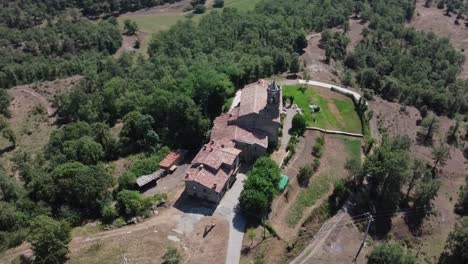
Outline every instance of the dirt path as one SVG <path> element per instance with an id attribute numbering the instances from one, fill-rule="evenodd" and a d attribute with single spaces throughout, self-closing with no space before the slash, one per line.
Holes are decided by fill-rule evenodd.
<path id="1" fill-rule="evenodd" d="M 38 99 L 41 103 L 47 110 L 48 116 L 52 116 L 54 113 L 54 109 L 52 108 L 52 104 L 50 103 L 46 97 L 28 88 L 20 88 L 22 89 L 18 89 L 18 91 L 27 93 Z"/>

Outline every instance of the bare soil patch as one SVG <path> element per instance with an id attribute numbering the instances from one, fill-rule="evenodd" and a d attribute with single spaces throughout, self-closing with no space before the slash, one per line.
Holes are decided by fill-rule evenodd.
<path id="1" fill-rule="evenodd" d="M 354 49 L 357 45 L 363 38 L 362 31 L 367 27 L 368 23 L 364 23 L 358 18 L 352 17 L 349 21 L 350 28 L 347 34 L 349 39 L 350 39 L 350 42 L 347 48 L 348 52 L 354 50 Z"/>
<path id="2" fill-rule="evenodd" d="M 325 51 L 319 46 L 321 37 L 321 34 L 313 32 L 307 36 L 308 44 L 304 50 L 304 54 L 302 54 L 301 58 L 304 63 L 305 69 L 309 75 L 311 80 L 312 79 L 325 82 L 339 84 L 340 81 L 333 66 L 325 63 Z"/>
<path id="3" fill-rule="evenodd" d="M 115 56 L 117 57 L 124 53 L 125 52 L 137 52 L 141 50 L 143 54 L 146 54 L 147 50 L 147 45 L 149 40 L 150 34 L 146 32 L 140 31 L 138 31 L 136 35 L 129 36 L 127 35 L 122 35 L 123 39 L 122 41 L 122 45 L 116 53 Z M 137 48 L 135 46 L 138 40 L 140 44 L 140 46 L 141 47 Z"/>
<path id="4" fill-rule="evenodd" d="M 424 1 L 418 0 L 416 6 L 416 12 L 414 18 L 408 26 L 411 26 L 419 30 L 427 32 L 433 32 L 440 37 L 445 37 L 449 39 L 453 45 L 461 51 L 463 49 L 463 53 L 467 58 L 468 52 L 468 31 L 463 24 L 463 20 L 460 20 L 460 25 L 455 25 L 456 17 L 456 13 L 449 16 L 444 16 L 444 10 L 436 9 L 435 2 L 431 8 L 424 7 Z M 459 77 L 463 79 L 468 79 L 468 62 L 466 59 Z"/>
<path id="5" fill-rule="evenodd" d="M 189 256 L 189 263 L 196 263 L 205 264 L 208 259 L 210 263 L 223 263 L 226 259 L 229 231 L 229 224 L 227 220 L 219 217 L 204 217 L 196 224 L 193 232 L 187 241 L 189 249 L 188 252 Z M 205 228 L 212 225 L 215 225 L 204 238 Z"/>
<path id="6" fill-rule="evenodd" d="M 167 3 L 163 5 L 160 5 L 149 8 L 143 9 L 137 11 L 125 13 L 124 15 L 143 15 L 145 16 L 150 15 L 154 15 L 172 13 L 180 13 L 184 12 L 184 9 L 191 6 L 190 4 L 190 0 L 183 0 L 172 3 Z"/>
<path id="7" fill-rule="evenodd" d="M 55 109 L 53 102 L 54 98 L 60 94 L 69 92 L 79 81 L 83 77 L 79 76 L 73 76 L 68 78 L 26 85 L 15 86 L 8 90 L 8 93 L 12 99 L 9 108 L 12 117 L 8 120 L 16 137 L 16 146 L 15 151 L 25 151 L 32 154 L 37 153 L 48 141 L 51 132 L 56 129 L 54 113 Z M 8 152 L 0 157 L 0 162 L 12 175 L 11 168 L 11 163 L 8 158 L 11 158 L 12 152 Z M 2 137 L 0 140 L 0 148 L 3 149 L 10 145 Z"/>
<path id="8" fill-rule="evenodd" d="M 391 234 L 409 241 L 417 242 L 421 241 L 421 251 L 420 258 L 433 262 L 442 252 L 447 236 L 452 229 L 456 221 L 456 216 L 453 211 L 453 208 L 458 196 L 459 187 L 464 184 L 464 179 L 468 170 L 468 162 L 463 155 L 461 150 L 452 146 L 450 149 L 450 158 L 447 162 L 446 166 L 440 171 L 441 186 L 437 196 L 433 203 L 433 215 L 424 220 L 421 230 L 421 235 L 416 236 L 411 233 L 404 222 L 398 220 L 399 215 L 394 217 Z M 411 154 L 414 158 L 421 159 L 432 165 L 432 148 L 416 144 L 416 135 L 420 128 L 416 124 L 421 118 L 419 111 L 415 108 L 410 106 L 406 106 L 406 111 L 400 111 L 400 106 L 399 104 L 386 101 L 378 97 L 369 102 L 370 110 L 374 111 L 374 118 L 379 130 L 384 132 L 391 136 L 396 136 L 407 135 L 412 139 Z M 440 123 L 439 133 L 435 137 L 436 141 L 445 140 L 449 127 L 454 124 L 454 121 L 446 117 L 439 117 Z"/>

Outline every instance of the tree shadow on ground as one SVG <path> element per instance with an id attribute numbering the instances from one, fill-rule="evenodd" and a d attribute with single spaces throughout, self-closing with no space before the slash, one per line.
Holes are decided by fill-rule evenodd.
<path id="1" fill-rule="evenodd" d="M 11 145 L 11 146 L 6 147 L 0 150 L 0 155 L 2 155 L 9 152 L 14 150 L 16 146 L 15 145 Z"/>
<path id="2" fill-rule="evenodd" d="M 430 212 L 427 212 L 428 208 L 413 208 L 413 210 L 409 210 L 404 213 L 404 220 L 408 227 L 411 233 L 415 236 L 421 236 L 422 234 L 422 227 L 426 216 L 430 215 Z"/>

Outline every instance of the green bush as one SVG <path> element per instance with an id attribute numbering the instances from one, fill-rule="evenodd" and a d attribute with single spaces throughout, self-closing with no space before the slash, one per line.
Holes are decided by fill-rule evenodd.
<path id="1" fill-rule="evenodd" d="M 224 6 L 224 0 L 215 0 L 213 6 L 215 8 L 223 8 Z"/>
<path id="2" fill-rule="evenodd" d="M 135 217 L 136 216 L 140 216 L 146 213 L 150 209 L 151 204 L 145 199 L 136 191 L 126 190 L 122 190 L 124 191 L 119 192 L 117 196 L 117 205 L 119 209 L 120 214 L 127 218 Z"/>
<path id="3" fill-rule="evenodd" d="M 312 154 L 317 158 L 321 158 L 323 155 L 323 149 L 322 145 L 318 144 L 315 144 L 313 147 L 313 149 Z"/>
<path id="4" fill-rule="evenodd" d="M 118 213 L 115 207 L 111 205 L 108 205 L 104 207 L 103 208 L 101 211 L 102 219 L 103 223 L 108 224 L 112 223 L 118 216 Z"/>
<path id="5" fill-rule="evenodd" d="M 178 264 L 180 261 L 180 255 L 175 247 L 168 247 L 164 255 L 163 256 L 163 264 Z"/>
<path id="6" fill-rule="evenodd" d="M 417 262 L 415 257 L 411 254 L 405 254 L 401 246 L 393 242 L 389 242 L 381 245 L 375 248 L 371 253 L 368 258 L 367 264 L 416 264 Z"/>
<path id="7" fill-rule="evenodd" d="M 195 14 L 202 14 L 206 12 L 206 6 L 202 4 L 199 4 L 195 6 L 194 11 Z"/>
<path id="8" fill-rule="evenodd" d="M 319 168 L 321 163 L 319 158 L 315 158 L 312 164 L 312 167 L 314 171 L 317 171 Z"/>

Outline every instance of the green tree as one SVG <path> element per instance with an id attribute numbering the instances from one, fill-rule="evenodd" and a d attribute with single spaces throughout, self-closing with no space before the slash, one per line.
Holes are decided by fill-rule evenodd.
<path id="1" fill-rule="evenodd" d="M 128 19 L 127 18 L 124 22 L 124 29 L 127 35 L 132 36 L 130 35 L 135 35 L 138 30 L 138 26 L 136 22 Z"/>
<path id="2" fill-rule="evenodd" d="M 50 197 L 50 202 L 57 207 L 65 205 L 78 209 L 84 216 L 90 217 L 95 217 L 99 215 L 103 206 L 108 203 L 111 197 L 110 189 L 113 184 L 113 179 L 108 173 L 105 167 L 101 165 L 95 166 L 87 166 L 77 162 L 63 164 L 56 167 L 52 172 L 48 181 L 46 176 L 43 182 L 39 188 L 39 192 L 48 192 Z"/>
<path id="3" fill-rule="evenodd" d="M 400 200 L 401 188 L 406 181 L 409 175 L 409 165 L 408 144 L 402 139 L 396 138 L 394 139 L 385 139 L 381 146 L 374 151 L 371 155 L 366 158 L 363 167 L 363 173 L 366 177 L 370 187 L 371 202 L 378 208 L 377 210 L 395 210 Z"/>
<path id="4" fill-rule="evenodd" d="M 239 204 L 243 211 L 247 213 L 247 216 L 260 216 L 268 212 L 270 206 L 270 202 L 267 196 L 264 192 L 253 189 L 244 189 L 241 193 L 239 200 Z"/>
<path id="5" fill-rule="evenodd" d="M 117 206 L 121 214 L 128 218 L 145 214 L 149 209 L 151 205 L 148 201 L 141 196 L 138 191 L 123 190 L 118 193 L 117 198 Z"/>
<path id="6" fill-rule="evenodd" d="M 3 115 L 7 117 L 10 117 L 10 113 L 11 114 L 8 107 L 9 107 L 11 99 L 5 89 L 0 89 L 0 115 Z"/>
<path id="7" fill-rule="evenodd" d="M 68 161 L 77 161 L 82 163 L 88 165 L 96 164 L 104 158 L 104 152 L 101 145 L 94 141 L 94 139 L 88 136 L 86 136 L 76 140 L 66 141 L 63 146 L 63 152 Z"/>
<path id="8" fill-rule="evenodd" d="M 9 141 L 12 145 L 14 148 L 16 145 L 16 137 L 14 133 L 6 119 L 2 116 L 0 114 L 0 132 L 1 132 L 3 137 Z"/>
<path id="9" fill-rule="evenodd" d="M 455 212 L 461 215 L 468 215 L 468 178 L 467 176 L 465 183 L 465 184 L 460 191 L 458 200 L 455 206 Z"/>
<path id="10" fill-rule="evenodd" d="M 444 144 L 440 144 L 439 146 L 434 147 L 432 151 L 433 165 L 432 171 L 435 176 L 435 174 L 436 170 L 441 167 L 445 166 L 446 163 L 450 156 L 450 147 Z"/>
<path id="11" fill-rule="evenodd" d="M 468 253 L 467 249 L 468 241 L 468 217 L 463 217 L 460 221 L 460 223 L 456 225 L 455 229 L 450 233 L 445 246 L 445 251 L 439 260 L 439 263 L 448 264 L 460 264 L 468 262 Z"/>
<path id="12" fill-rule="evenodd" d="M 299 135 L 303 135 L 303 134 L 305 131 L 307 126 L 305 117 L 301 114 L 297 114 L 293 117 L 292 124 L 292 133 Z"/>
<path id="13" fill-rule="evenodd" d="M 421 122 L 421 129 L 418 136 L 421 141 L 425 144 L 432 144 L 433 137 L 436 132 L 437 134 L 437 132 L 439 128 L 439 121 L 437 117 L 432 114 L 428 116 Z"/>
<path id="14" fill-rule="evenodd" d="M 406 192 L 406 196 L 405 200 L 407 200 L 408 201 L 410 193 L 416 185 L 418 181 L 424 177 L 427 173 L 428 172 L 427 168 L 426 163 L 421 160 L 417 159 L 413 161 L 413 164 L 411 169 L 411 173 L 408 182 L 408 188 Z"/>
<path id="15" fill-rule="evenodd" d="M 56 221 L 47 216 L 39 216 L 34 219 L 31 224 L 31 232 L 28 239 L 31 243 L 35 257 L 34 263 L 46 263 L 61 264 L 66 262 L 69 251 L 67 244 L 70 242 L 70 227 L 65 223 Z"/>
<path id="16" fill-rule="evenodd" d="M 131 153 L 136 152 L 142 150 L 153 152 L 157 146 L 157 144 L 159 141 L 159 137 L 155 131 L 153 130 L 154 120 L 150 115 L 144 115 L 136 111 L 134 111 L 129 113 L 125 116 L 123 121 L 124 125 L 120 133 L 120 139 L 119 144 L 121 148 L 124 153 Z"/>
<path id="17" fill-rule="evenodd" d="M 417 262 L 416 258 L 412 254 L 408 253 L 404 253 L 402 247 L 395 243 L 391 242 L 390 243 L 386 243 L 376 247 L 371 253 L 368 258 L 367 264 L 416 264 Z"/>
<path id="18" fill-rule="evenodd" d="M 438 179 L 434 179 L 431 175 L 425 175 L 427 176 L 423 177 L 416 187 L 414 197 L 414 202 L 413 206 L 418 208 L 425 207 L 429 207 L 431 202 L 437 195 L 437 193 L 440 187 L 440 182 Z"/>

